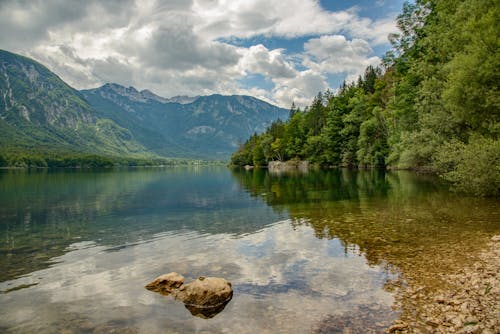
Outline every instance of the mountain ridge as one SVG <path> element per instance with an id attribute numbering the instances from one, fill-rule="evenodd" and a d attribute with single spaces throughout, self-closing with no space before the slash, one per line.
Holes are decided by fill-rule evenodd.
<path id="1" fill-rule="evenodd" d="M 132 133 L 143 145 L 157 154 L 178 157 L 199 157 L 207 159 L 227 159 L 231 153 L 243 141 L 254 133 L 264 131 L 271 123 L 279 118 L 284 119 L 288 117 L 288 110 L 277 107 L 251 96 L 239 95 L 226 95 L 216 94 L 193 97 L 183 97 L 183 103 L 175 102 L 171 99 L 162 97 L 146 90 L 140 91 L 132 87 L 127 87 L 116 84 L 106 84 L 97 88 L 80 91 L 86 99 L 102 117 L 111 119 L 121 126 L 129 129 Z M 159 147 L 157 142 L 163 142 L 167 145 Z"/>
<path id="2" fill-rule="evenodd" d="M 58 150 L 93 153 L 108 155 L 130 155 L 146 152 L 143 146 L 133 140 L 128 130 L 120 127 L 106 119 L 101 119 L 80 92 L 71 87 L 43 65 L 29 58 L 17 55 L 6 51 L 0 50 L 0 125 L 0 148 L 23 149 Z"/>
<path id="3" fill-rule="evenodd" d="M 134 100 L 142 102 L 146 102 L 148 99 L 162 103 L 167 103 L 190 104 L 201 98 L 217 97 L 246 98 L 250 98 L 280 109 L 288 110 L 288 109 L 273 105 L 272 103 L 266 101 L 250 95 L 238 94 L 226 94 L 216 93 L 205 95 L 187 96 L 189 95 L 178 95 L 171 97 L 165 97 L 154 92 L 149 89 L 138 90 L 135 86 L 128 86 L 116 83 L 110 82 L 97 87 L 78 90 L 78 92 L 88 92 L 106 89 L 111 89 L 118 93 L 126 92 L 126 94 L 119 94 L 124 96 L 129 95 Z"/>
<path id="4" fill-rule="evenodd" d="M 141 156 L 219 160 L 226 159 L 238 145 L 255 132 L 261 132 L 277 118 L 287 119 L 288 111 L 253 97 L 240 95 L 226 96 L 218 94 L 192 97 L 180 96 L 165 98 L 146 89 L 140 91 L 135 88 L 109 83 L 93 89 L 77 91 L 42 64 L 32 59 L 0 49 L 0 156 L 5 153 L 46 155 L 56 152 L 68 154 L 96 154 L 102 156 L 126 157 Z M 6 163 L 0 160 L 0 167 Z"/>

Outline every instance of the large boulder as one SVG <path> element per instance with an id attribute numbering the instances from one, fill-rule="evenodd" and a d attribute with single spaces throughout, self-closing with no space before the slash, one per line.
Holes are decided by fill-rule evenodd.
<path id="1" fill-rule="evenodd" d="M 172 273 L 165 274 L 158 277 L 144 287 L 149 290 L 161 293 L 162 294 L 167 295 L 171 293 L 175 290 L 182 286 L 184 282 L 184 277 L 176 272 L 170 272 Z"/>
<path id="2" fill-rule="evenodd" d="M 173 272 L 158 277 L 153 281 L 146 285 L 146 289 L 166 295 L 172 294 L 174 298 L 183 302 L 192 315 L 203 318 L 211 318 L 223 310 L 232 298 L 233 292 L 231 283 L 222 278 L 212 277 L 200 277 L 196 280 L 188 284 L 184 284 L 184 277 L 177 273 Z"/>
<path id="3" fill-rule="evenodd" d="M 190 283 L 181 286 L 175 293 L 175 298 L 182 301 L 188 306 L 194 306 L 197 308 L 213 308 L 226 304 L 232 297 L 233 291 L 231 283 L 222 278 L 212 277 L 203 277 L 203 276 Z"/>

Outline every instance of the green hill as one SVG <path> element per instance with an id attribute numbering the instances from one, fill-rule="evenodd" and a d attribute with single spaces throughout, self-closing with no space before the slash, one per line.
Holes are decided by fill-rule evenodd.
<path id="1" fill-rule="evenodd" d="M 148 151 L 134 139 L 130 131 L 105 118 L 101 118 L 78 91 L 72 88 L 44 66 L 28 58 L 5 51 L 0 50 L 0 148 L 3 154 L 22 154 L 46 156 L 50 154 L 90 154 L 106 156 L 140 156 Z"/>

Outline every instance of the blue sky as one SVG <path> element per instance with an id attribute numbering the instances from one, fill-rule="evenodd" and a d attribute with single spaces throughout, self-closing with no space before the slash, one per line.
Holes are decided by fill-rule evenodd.
<path id="1" fill-rule="evenodd" d="M 89 88 L 112 82 L 141 89 L 149 89 L 162 96 L 222 94 L 241 94 L 252 95 L 287 108 L 293 101 L 300 106 L 307 105 L 318 92 L 328 89 L 335 90 L 343 80 L 355 80 L 368 65 L 377 65 L 389 46 L 386 35 L 396 31 L 395 20 L 403 5 L 402 0 L 342 0 L 173 0 L 73 1 L 47 0 L 20 1 L 4 0 L 0 5 L 0 48 L 23 54 L 39 60 L 75 88 Z"/>
<path id="2" fill-rule="evenodd" d="M 346 10 L 354 7 L 358 7 L 360 15 L 369 17 L 374 18 L 382 18 L 386 16 L 388 12 L 400 12 L 402 8 L 404 1 L 398 0 L 345 0 L 341 1 L 333 0 L 321 0 L 320 2 L 321 6 L 327 10 L 332 11 Z"/>

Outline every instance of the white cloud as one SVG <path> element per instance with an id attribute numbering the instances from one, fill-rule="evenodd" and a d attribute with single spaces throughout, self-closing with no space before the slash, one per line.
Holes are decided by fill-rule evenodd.
<path id="1" fill-rule="evenodd" d="M 321 91 L 325 91 L 328 87 L 325 76 L 320 73 L 313 70 L 300 71 L 294 78 L 287 79 L 289 78 L 274 80 L 276 85 L 276 86 L 273 92 L 275 99 L 282 105 L 288 107 L 294 102 L 298 106 L 302 107 L 308 105 L 316 94 Z"/>
<path id="2" fill-rule="evenodd" d="M 322 36 L 319 38 L 314 38 L 305 43 L 304 48 L 306 52 L 319 60 L 324 60 L 333 56 L 350 57 L 360 55 L 367 55 L 372 53 L 372 49 L 366 41 L 359 39 L 355 39 L 351 41 L 346 40 L 345 36 L 339 35 L 333 35 L 329 36 Z"/>
<path id="3" fill-rule="evenodd" d="M 396 31 L 395 18 L 393 17 L 389 17 L 381 19 L 374 21 L 367 18 L 362 18 L 358 16 L 355 16 L 352 21 L 349 22 L 347 31 L 355 38 L 359 38 L 364 39 L 370 42 L 370 44 L 374 46 L 388 43 L 388 35 Z"/>
<path id="4" fill-rule="evenodd" d="M 327 88 L 326 73 L 346 73 L 350 78 L 363 70 L 365 66 L 378 63 L 379 59 L 373 56 L 372 46 L 386 43 L 386 37 L 394 28 L 394 16 L 376 20 L 361 17 L 356 8 L 336 12 L 326 11 L 316 0 L 198 0 L 96 1 L 71 1 L 55 0 L 11 1 L 0 1 L 0 47 L 34 57 L 46 65 L 71 85 L 78 89 L 94 87 L 107 82 L 114 82 L 143 89 L 148 88 L 163 96 L 226 93 L 252 94 L 288 108 L 293 99 L 299 105 L 307 104 L 319 91 Z M 289 50 L 267 48 L 261 44 L 239 47 L 222 42 L 236 38 L 248 38 L 257 36 L 293 38 L 312 36 L 304 46 L 304 54 L 291 55 Z M 275 85 L 269 92 L 258 87 L 243 89 L 240 83 L 247 75 L 260 74 Z M 352 36 L 349 42 L 341 34 Z"/>
<path id="5" fill-rule="evenodd" d="M 225 67 L 229 66 L 236 65 L 240 57 L 237 53 L 235 47 L 230 45 L 215 41 L 208 41 L 204 40 L 199 36 L 194 34 L 191 26 L 187 25 L 181 17 L 168 17 L 168 23 L 164 24 L 156 29 L 146 43 L 145 47 L 135 52 L 146 65 L 162 68 L 169 68 L 183 70 L 188 70 L 196 67 L 213 68 Z"/>
<path id="6" fill-rule="evenodd" d="M 395 29 L 394 18 L 384 19 L 375 21 L 368 18 L 360 18 L 355 8 L 353 9 L 335 12 L 326 11 L 320 6 L 319 1 L 309 0 L 257 0 L 253 1 L 243 0 L 195 0 L 192 9 L 199 22 L 195 28 L 197 32 L 209 38 L 232 37 L 246 38 L 259 35 L 278 36 L 291 38 L 307 35 L 329 34 L 344 31 L 355 37 L 366 38 L 377 44 L 387 43 L 387 34 Z"/>
<path id="7" fill-rule="evenodd" d="M 318 38 L 314 38 L 305 43 L 304 48 L 306 54 L 303 61 L 303 65 L 307 67 L 323 73 L 347 73 L 347 81 L 355 80 L 359 75 L 363 73 L 366 67 L 370 65 L 377 66 L 380 62 L 380 58 L 371 55 L 373 51 L 367 41 L 360 39 L 355 39 L 348 41 L 343 35 L 326 35 Z"/>
<path id="8" fill-rule="evenodd" d="M 261 44 L 259 44 L 244 50 L 244 54 L 240 62 L 240 65 L 243 71 L 250 73 L 257 73 L 262 74 L 270 78 L 292 78 L 297 75 L 297 71 L 294 69 L 293 64 L 285 60 L 282 49 L 269 50 Z"/>

